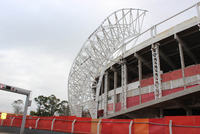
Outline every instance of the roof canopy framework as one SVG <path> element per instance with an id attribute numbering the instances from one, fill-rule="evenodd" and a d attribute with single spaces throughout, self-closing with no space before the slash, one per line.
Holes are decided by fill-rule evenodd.
<path id="1" fill-rule="evenodd" d="M 70 103 L 72 107 L 72 112 L 78 115 L 77 106 L 85 105 L 85 102 L 94 101 L 95 94 L 92 89 L 97 85 L 101 84 L 100 79 L 98 84 L 97 77 L 99 77 L 104 68 L 108 63 L 112 62 L 111 56 L 113 60 L 113 54 L 119 49 L 124 49 L 120 48 L 124 43 L 127 39 L 136 37 L 140 34 L 146 10 L 136 9 L 128 8 L 130 9 L 123 9 L 116 11 L 107 17 L 101 24 L 88 38 L 81 49 L 74 61 L 72 65 L 68 79 L 68 95 Z M 90 108 L 92 104 L 87 103 Z"/>

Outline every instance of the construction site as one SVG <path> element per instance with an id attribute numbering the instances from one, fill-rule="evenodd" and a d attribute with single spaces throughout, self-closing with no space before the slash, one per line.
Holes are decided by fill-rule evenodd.
<path id="1" fill-rule="evenodd" d="M 180 134 L 185 133 L 196 134 L 200 134 L 200 53 L 200 2 L 180 12 L 145 29 L 143 24 L 147 10 L 129 8 L 117 10 L 109 15 L 86 40 L 73 63 L 68 78 L 68 95 L 72 116 L 66 116 L 40 117 L 28 116 L 24 120 L 21 116 L 9 114 L 7 120 L 1 120 L 1 125 L 0 130 L 8 130 L 11 128 L 19 129 L 22 119 L 25 126 L 25 132 L 30 133 L 53 133 L 57 134 L 68 133 L 113 134 L 117 133 L 130 134 L 158 134 L 162 133 L 167 134 Z M 91 118 L 82 117 L 83 109 L 88 109 Z"/>
<path id="2" fill-rule="evenodd" d="M 69 97 L 75 115 L 80 116 L 82 108 L 86 106 L 90 111 L 92 118 L 115 118 L 120 119 L 143 118 L 155 118 L 167 116 L 190 115 L 200 115 L 199 101 L 200 67 L 200 44 L 199 39 L 200 35 L 199 30 L 199 8 L 194 5 L 155 25 L 144 31 L 142 31 L 143 20 L 147 10 L 133 9 L 125 9 L 119 10 L 108 16 L 103 22 L 89 37 L 81 49 L 72 66 L 68 81 Z M 196 16 L 189 16 L 188 14 L 191 9 L 197 10 Z M 162 25 L 171 21 L 178 24 L 171 26 L 163 27 Z M 188 16 L 180 22 L 177 21 L 181 15 Z"/>

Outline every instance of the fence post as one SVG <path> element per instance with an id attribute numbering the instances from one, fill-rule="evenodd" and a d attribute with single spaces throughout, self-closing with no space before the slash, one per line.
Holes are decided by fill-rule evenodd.
<path id="1" fill-rule="evenodd" d="M 52 121 L 51 127 L 51 131 L 53 131 L 54 123 L 56 119 L 55 117 Z"/>
<path id="2" fill-rule="evenodd" d="M 36 121 L 35 125 L 35 129 L 37 129 L 39 120 L 41 119 L 39 117 Z"/>
<path id="3" fill-rule="evenodd" d="M 1 119 L 1 126 L 3 126 L 3 119 Z"/>
<path id="4" fill-rule="evenodd" d="M 169 123 L 169 134 L 172 134 L 172 120 L 170 120 Z"/>
<path id="5" fill-rule="evenodd" d="M 100 134 L 100 129 L 101 119 L 100 119 L 97 125 L 97 134 Z"/>
<path id="6" fill-rule="evenodd" d="M 14 125 L 13 124 L 13 122 L 15 118 L 14 116 L 11 120 L 10 126 Z"/>
<path id="7" fill-rule="evenodd" d="M 76 119 L 74 119 L 72 123 L 71 133 L 73 134 L 74 132 L 74 124 L 75 126 Z"/>
<path id="8" fill-rule="evenodd" d="M 129 134 L 132 134 L 132 127 L 133 121 L 131 119 L 129 126 Z"/>

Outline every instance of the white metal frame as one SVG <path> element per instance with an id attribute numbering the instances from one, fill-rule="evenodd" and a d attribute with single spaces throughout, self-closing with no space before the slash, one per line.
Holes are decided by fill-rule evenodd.
<path id="1" fill-rule="evenodd" d="M 107 68 L 120 61 L 117 60 L 124 58 L 124 53 L 129 50 L 132 52 L 137 52 L 140 47 L 136 48 L 135 46 L 142 42 L 137 42 L 139 37 L 144 41 L 155 37 L 155 36 L 164 31 L 158 31 L 162 24 L 186 12 L 191 9 L 196 8 L 197 16 L 200 23 L 200 12 L 199 5 L 200 7 L 200 2 L 156 24 L 150 28 L 142 32 L 141 31 L 142 26 L 144 17 L 146 10 L 134 9 L 122 9 L 117 11 L 113 13 L 105 19 L 99 27 L 90 35 L 86 41 L 75 59 L 71 68 L 70 73 L 68 79 L 68 96 L 72 112 L 72 113 L 77 114 L 75 106 L 86 106 L 89 108 L 91 116 L 96 119 L 97 115 L 97 109 L 99 97 L 100 90 L 102 83 L 103 76 Z M 158 99 L 162 96 L 160 91 L 161 89 L 159 82 L 155 84 L 159 87 L 155 90 L 159 93 L 155 93 Z M 154 49 L 153 54 L 155 54 L 156 60 L 160 60 L 159 59 L 156 51 L 159 49 Z M 158 62 L 155 62 L 154 66 L 159 67 Z M 94 92 L 93 88 L 96 88 L 96 93 Z M 98 82 L 95 78 L 99 78 Z M 160 79 L 158 74 L 157 76 L 159 80 Z M 130 42 L 132 47 L 130 49 Z M 131 49 L 136 49 L 134 51 Z M 160 73 L 158 68 L 158 73 Z"/>
<path id="2" fill-rule="evenodd" d="M 116 50 L 123 45 L 125 41 L 131 37 L 137 37 L 141 32 L 142 25 L 146 10 L 136 9 L 128 8 L 130 9 L 123 9 L 116 11 L 107 17 L 97 29 L 90 35 L 86 41 L 75 59 L 71 68 L 70 73 L 68 79 L 68 96 L 71 106 L 72 113 L 79 114 L 74 105 L 78 105 L 82 106 L 85 102 L 90 101 L 95 99 L 98 100 L 98 97 L 104 72 L 105 68 L 104 68 L 109 62 L 113 62 L 111 58 Z M 88 107 L 91 111 L 90 112 L 93 118 L 97 116 L 95 115 L 96 111 L 96 105 L 87 104 Z M 96 98 L 92 89 L 92 88 L 96 87 Z M 97 77 L 99 77 L 99 81 L 95 81 Z M 92 111 L 91 109 L 93 109 L 93 113 Z"/>

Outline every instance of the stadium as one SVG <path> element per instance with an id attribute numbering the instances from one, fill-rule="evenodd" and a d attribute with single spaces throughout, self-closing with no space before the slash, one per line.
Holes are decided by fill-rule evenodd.
<path id="1" fill-rule="evenodd" d="M 88 108 L 92 118 L 121 118 L 125 119 L 134 118 L 154 118 L 166 116 L 185 115 L 200 115 L 200 101 L 199 97 L 200 93 L 200 34 L 199 30 L 200 16 L 199 3 L 198 3 L 146 29 L 143 29 L 145 23 L 143 24 L 147 10 L 127 8 L 116 11 L 109 15 L 93 33 L 87 39 L 74 61 L 68 79 L 68 92 L 72 113 L 77 116 L 81 117 L 82 111 L 84 107 Z"/>

